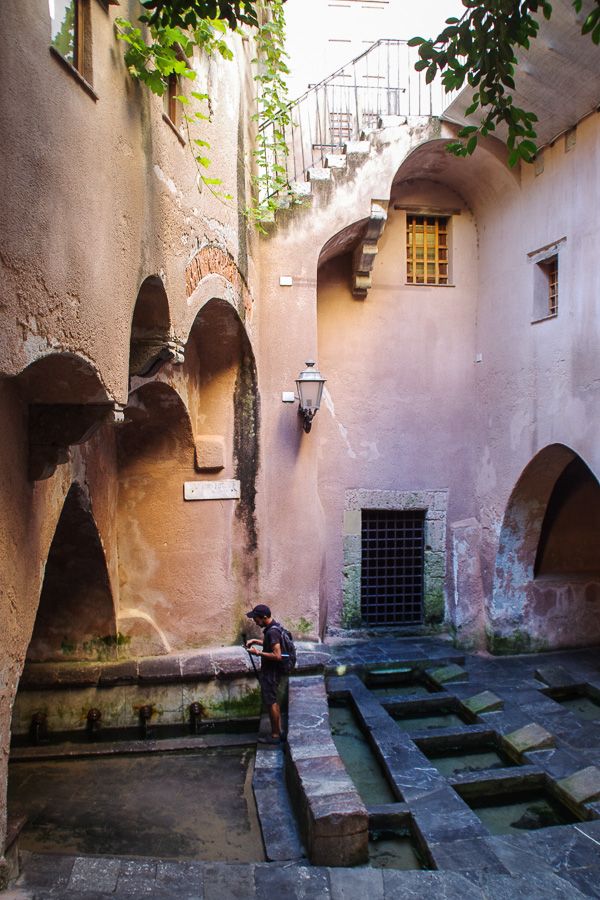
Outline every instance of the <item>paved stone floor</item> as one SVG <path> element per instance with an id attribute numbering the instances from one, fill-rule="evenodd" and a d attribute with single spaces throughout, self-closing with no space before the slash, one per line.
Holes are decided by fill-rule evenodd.
<path id="1" fill-rule="evenodd" d="M 382 639 L 348 645 L 331 645 L 327 669 L 329 690 L 337 697 L 351 699 L 358 716 L 368 723 L 372 739 L 402 802 L 395 805 L 418 837 L 425 862 L 434 869 L 406 871 L 374 868 L 331 869 L 308 866 L 288 821 L 283 829 L 284 799 L 275 792 L 257 796 L 268 862 L 242 864 L 138 858 L 22 854 L 22 874 L 4 896 L 13 900 L 124 898 L 152 897 L 161 900 L 259 900 L 325 898 L 339 900 L 387 900 L 399 898 L 494 900 L 600 897 L 600 808 L 596 766 L 600 767 L 600 718 L 596 718 L 595 703 L 600 697 L 600 650 L 594 649 L 527 656 L 494 658 L 460 653 L 444 640 L 420 638 Z M 513 789 L 520 785 L 545 786 L 566 799 L 576 813 L 571 823 L 522 831 L 509 828 L 497 834 L 481 820 L 467 800 L 497 786 Z M 435 754 L 444 742 L 458 742 L 490 741 L 514 755 L 512 767 L 444 773 L 435 767 Z M 374 674 L 364 683 L 365 674 L 375 668 L 414 670 L 428 689 L 426 697 L 394 692 L 393 683 L 376 693 L 368 689 L 381 675 Z M 435 727 L 440 704 L 459 719 L 449 728 Z M 266 764 L 275 780 L 282 777 L 281 750 L 269 750 L 278 765 Z M 263 785 L 269 780 L 257 757 Z M 411 731 L 402 730 L 402 722 L 411 719 Z M 421 729 L 417 717 L 425 716 Z"/>

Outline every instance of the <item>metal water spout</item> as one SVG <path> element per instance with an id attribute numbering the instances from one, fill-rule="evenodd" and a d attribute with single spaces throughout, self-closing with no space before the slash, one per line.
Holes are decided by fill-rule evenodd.
<path id="1" fill-rule="evenodd" d="M 30 728 L 30 738 L 32 743 L 36 746 L 49 743 L 49 738 L 47 724 L 47 718 L 46 713 L 39 711 L 33 714 L 32 716 Z"/>
<path id="2" fill-rule="evenodd" d="M 203 713 L 202 705 L 198 702 L 194 702 L 189 705 L 190 721 L 190 729 L 192 734 L 199 734 L 202 718 L 202 711 Z"/>
<path id="3" fill-rule="evenodd" d="M 96 708 L 90 708 L 87 714 L 87 720 L 86 729 L 89 740 L 94 740 L 95 738 L 101 730 L 101 721 L 102 715 L 100 710 Z"/>
<path id="4" fill-rule="evenodd" d="M 142 705 L 139 710 L 139 719 L 142 739 L 147 739 L 151 737 L 152 733 L 149 724 L 154 711 L 152 705 Z"/>

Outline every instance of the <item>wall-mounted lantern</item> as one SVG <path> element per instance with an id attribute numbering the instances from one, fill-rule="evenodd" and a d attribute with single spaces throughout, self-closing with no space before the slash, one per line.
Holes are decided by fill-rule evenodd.
<path id="1" fill-rule="evenodd" d="M 306 369 L 301 372 L 296 380 L 297 390 L 297 398 L 299 402 L 299 407 L 298 412 L 302 415 L 304 420 L 303 425 L 304 430 L 307 434 L 311 429 L 313 418 L 320 407 L 324 384 L 326 380 L 316 368 L 313 360 L 306 361 Z"/>

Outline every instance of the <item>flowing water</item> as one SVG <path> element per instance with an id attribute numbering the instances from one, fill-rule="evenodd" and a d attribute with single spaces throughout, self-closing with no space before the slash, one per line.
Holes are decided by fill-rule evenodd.
<path id="1" fill-rule="evenodd" d="M 329 712 L 331 732 L 336 747 L 350 777 L 354 783 L 365 805 L 375 805 L 395 802 L 396 799 L 367 740 L 349 706 L 335 703 L 330 705 Z"/>
<path id="2" fill-rule="evenodd" d="M 410 733 L 432 729 L 447 728 L 465 725 L 463 720 L 457 713 L 440 711 L 435 713 L 418 715 L 414 714 L 403 714 L 400 712 L 391 711 L 392 716 L 402 730 Z"/>
<path id="3" fill-rule="evenodd" d="M 449 777 L 459 773 L 470 772 L 499 768 L 514 765 L 512 761 L 493 748 L 479 748 L 460 750 L 454 749 L 442 752 L 425 752 L 429 759 L 442 775 Z"/>
<path id="4" fill-rule="evenodd" d="M 414 683 L 416 684 L 402 684 L 378 686 L 378 687 L 369 685 L 369 689 L 375 696 L 427 696 L 431 693 L 426 686 L 422 684 Z"/>
<path id="5" fill-rule="evenodd" d="M 422 861 L 417 853 L 412 840 L 410 836 L 390 829 L 389 831 L 374 832 L 369 843 L 369 859 L 371 867 L 380 868 L 387 868 L 407 870 L 422 868 Z"/>
<path id="6" fill-rule="evenodd" d="M 522 792 L 472 800 L 468 799 L 468 803 L 487 829 L 494 835 L 515 833 L 571 823 L 577 820 L 570 811 L 546 792 L 538 791 Z"/>

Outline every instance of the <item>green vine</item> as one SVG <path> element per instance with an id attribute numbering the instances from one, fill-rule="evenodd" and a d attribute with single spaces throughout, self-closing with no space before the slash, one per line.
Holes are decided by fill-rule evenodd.
<path id="1" fill-rule="evenodd" d="M 150 25 L 148 29 L 150 39 L 148 42 L 141 29 L 126 19 L 118 17 L 116 21 L 118 39 L 126 43 L 125 62 L 132 77 L 146 85 L 155 94 L 161 97 L 165 94 L 171 75 L 193 81 L 197 75 L 190 63 L 195 47 L 209 56 L 217 54 L 229 61 L 234 56 L 223 36 L 228 28 L 221 19 L 205 19 L 197 21 L 195 27 L 185 30 L 177 26 Z M 232 199 L 230 195 L 216 194 L 213 187 L 221 184 L 221 179 L 208 177 L 202 170 L 209 168 L 210 160 L 205 154 L 210 148 L 209 142 L 199 138 L 192 138 L 189 125 L 200 125 L 211 118 L 201 107 L 193 111 L 186 111 L 182 116 L 198 173 L 198 179 L 221 199 Z M 191 96 L 201 104 L 210 102 L 208 94 L 192 91 Z M 175 98 L 185 107 L 189 107 L 189 98 L 182 93 Z"/>
<path id="2" fill-rule="evenodd" d="M 288 183 L 285 161 L 289 151 L 285 139 L 285 129 L 291 122 L 286 80 L 285 23 L 282 0 L 259 0 L 256 5 L 256 18 L 249 19 L 255 27 L 256 58 L 252 61 L 257 70 L 255 81 L 258 87 L 257 111 L 253 118 L 259 125 L 257 144 L 253 152 L 256 170 L 252 177 L 254 200 L 245 211 L 248 218 L 263 232 L 265 223 L 272 220 L 275 208 L 297 200 Z M 117 38 L 126 44 L 125 61 L 130 75 L 144 84 L 155 94 L 162 97 L 172 76 L 192 81 L 197 77 L 191 62 L 196 48 L 208 56 L 217 54 L 228 61 L 234 56 L 224 37 L 232 24 L 225 18 L 201 18 L 183 1 L 184 13 L 167 12 L 140 15 L 139 26 L 124 18 L 116 18 Z M 186 109 L 182 117 L 198 171 L 198 182 L 208 187 L 217 198 L 228 201 L 234 199 L 215 190 L 221 183 L 221 179 L 209 177 L 206 173 L 211 161 L 207 153 L 211 148 L 209 142 L 191 135 L 191 126 L 201 126 L 204 121 L 210 120 L 210 97 L 206 94 L 192 91 L 191 96 L 200 103 L 200 108 L 192 111 L 188 97 L 179 93 L 177 99 Z M 260 125 L 270 121 L 276 123 L 267 129 L 261 129 Z M 248 22 L 249 5 L 240 21 Z"/>
<path id="3" fill-rule="evenodd" d="M 299 198 L 293 191 L 288 179 L 286 161 L 289 154 L 289 148 L 285 139 L 285 131 L 292 121 L 286 78 L 289 72 L 286 62 L 288 55 L 285 50 L 285 20 L 282 0 L 261 1 L 258 5 L 260 18 L 256 34 L 256 58 L 252 61 L 258 70 L 254 78 L 258 86 L 257 99 L 258 110 L 253 117 L 259 127 L 254 155 L 256 171 L 252 178 L 255 194 L 253 203 L 246 213 L 261 231 L 265 231 L 264 225 L 272 221 L 276 209 L 299 202 Z"/>

